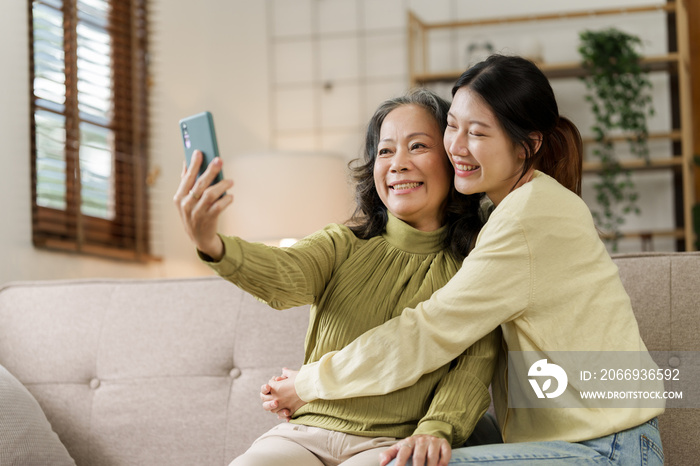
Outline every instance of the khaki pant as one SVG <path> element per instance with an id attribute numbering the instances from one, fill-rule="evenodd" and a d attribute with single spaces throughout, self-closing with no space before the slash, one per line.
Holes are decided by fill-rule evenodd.
<path id="1" fill-rule="evenodd" d="M 245 453 L 234 460 L 229 466 L 275 466 L 284 465 L 307 466 L 360 466 L 379 465 L 379 454 L 398 441 L 398 439 L 389 437 L 363 437 L 314 427 L 285 423 L 275 427 L 257 439 Z"/>

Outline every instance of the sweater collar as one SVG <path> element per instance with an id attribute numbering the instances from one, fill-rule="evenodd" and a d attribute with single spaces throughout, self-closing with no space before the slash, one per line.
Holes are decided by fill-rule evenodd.
<path id="1" fill-rule="evenodd" d="M 382 236 L 388 243 L 397 248 L 410 253 L 425 254 L 435 253 L 444 249 L 443 241 L 443 237 L 447 227 L 443 226 L 436 230 L 429 232 L 420 231 L 395 217 L 390 213 L 388 213 L 388 220 L 385 231 Z"/>

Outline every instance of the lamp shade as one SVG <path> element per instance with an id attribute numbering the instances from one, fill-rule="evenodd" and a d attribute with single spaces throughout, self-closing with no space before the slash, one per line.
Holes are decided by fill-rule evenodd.
<path id="1" fill-rule="evenodd" d="M 340 155 L 331 153 L 287 152 L 264 152 L 236 156 L 227 162 L 224 168 L 225 176 L 234 180 L 232 191 L 234 198 L 227 220 L 226 232 L 239 236 L 246 240 L 277 244 L 284 238 L 301 238 L 322 228 L 329 223 L 341 223 L 346 221 L 352 212 L 352 196 L 345 159 Z"/>

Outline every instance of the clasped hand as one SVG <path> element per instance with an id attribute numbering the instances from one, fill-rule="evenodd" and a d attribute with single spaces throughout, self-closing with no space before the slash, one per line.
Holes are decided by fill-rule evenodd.
<path id="1" fill-rule="evenodd" d="M 451 446 L 445 439 L 428 435 L 419 434 L 403 439 L 379 455 L 381 466 L 388 464 L 391 460 L 396 459 L 395 466 L 405 466 L 408 460 L 412 458 L 414 466 L 447 466 L 451 457 Z M 289 421 L 294 413 L 306 403 L 298 397 L 294 384 L 298 371 L 284 368 L 281 376 L 272 377 L 267 384 L 262 385 L 260 395 L 264 409 L 277 415 L 278 419 Z"/>
<path id="2" fill-rule="evenodd" d="M 270 412 L 277 414 L 278 418 L 289 421 L 295 412 L 306 403 L 298 397 L 294 384 L 298 371 L 291 370 L 287 368 L 284 368 L 281 376 L 274 377 L 266 384 L 262 385 L 260 397 L 261 397 L 263 409 Z"/>

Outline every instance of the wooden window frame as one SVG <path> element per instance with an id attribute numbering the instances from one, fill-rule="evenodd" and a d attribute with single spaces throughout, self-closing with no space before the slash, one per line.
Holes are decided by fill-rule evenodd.
<path id="1" fill-rule="evenodd" d="M 79 126 L 81 121 L 78 109 L 77 94 L 78 73 L 77 66 L 77 0 L 62 0 L 64 37 L 66 101 L 65 110 L 61 115 L 65 116 L 66 141 L 64 151 L 66 169 L 65 184 L 65 210 L 37 205 L 37 149 L 35 111 L 52 111 L 37 105 L 34 89 L 35 70 L 34 51 L 33 0 L 29 0 L 30 84 L 32 224 L 32 240 L 35 247 L 134 261 L 146 261 L 152 259 L 149 252 L 149 223 L 146 178 L 148 151 L 147 38 L 147 0 L 109 0 L 110 10 L 107 30 L 112 42 L 111 70 L 113 82 L 112 97 L 113 110 L 107 128 L 113 132 L 112 160 L 113 166 L 112 174 L 114 215 L 110 220 L 85 215 L 81 210 L 81 196 L 79 146 Z"/>

